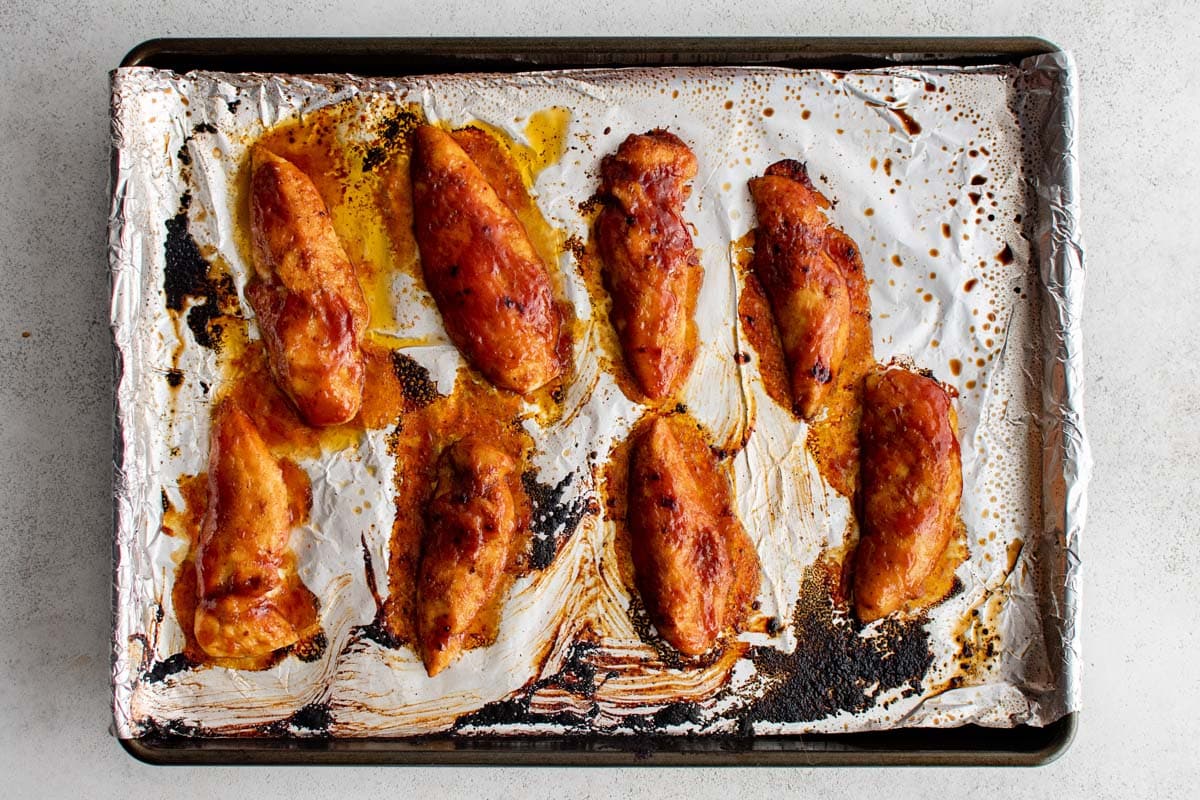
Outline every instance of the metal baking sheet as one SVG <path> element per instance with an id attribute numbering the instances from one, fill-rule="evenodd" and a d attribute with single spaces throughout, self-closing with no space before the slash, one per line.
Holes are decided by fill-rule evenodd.
<path id="1" fill-rule="evenodd" d="M 589 54 L 603 53 L 607 65 L 660 63 L 710 65 L 723 63 L 820 66 L 839 69 L 882 63 L 933 64 L 1021 63 L 1021 58 L 1053 48 L 1033 42 L 976 42 L 973 50 L 954 40 L 914 42 L 889 41 L 691 40 L 672 42 L 633 42 L 585 43 L 507 42 L 416 42 L 367 41 L 356 51 L 354 42 L 151 42 L 130 54 L 127 63 L 184 69 L 195 66 L 290 72 L 303 62 L 305 72 L 315 71 L 305 53 L 344 54 L 347 60 L 327 68 L 362 73 L 421 74 L 453 64 L 456 71 L 545 69 L 586 64 Z M 603 763 L 636 757 L 655 763 L 715 763 L 730 754 L 742 754 L 741 764 L 794 758 L 796 763 L 848 763 L 860 752 L 866 761 L 889 764 L 888 746 L 873 743 L 896 738 L 896 756 L 908 755 L 911 764 L 939 761 L 938 755 L 920 756 L 922 735 L 931 743 L 946 740 L 936 731 L 909 730 L 890 732 L 826 736 L 733 738 L 705 736 L 703 745 L 669 736 L 640 736 L 633 742 L 601 737 L 539 737 L 535 746 L 525 737 L 451 739 L 325 741 L 320 749 L 332 760 L 364 760 L 350 754 L 361 751 L 369 761 L 386 748 L 388 761 L 476 759 L 471 754 L 504 753 L 503 761 L 525 760 L 518 752 L 544 763 Z M 1061 504 L 1049 503 L 1043 508 L 1047 531 L 1040 559 L 1053 567 L 1039 574 L 1052 587 L 1061 580 L 1072 593 L 1079 572 L 1067 565 L 1059 572 L 1057 559 L 1076 553 L 1068 537 L 1077 536 L 1082 516 L 1082 491 L 1087 469 L 1085 442 L 1066 431 L 1082 431 L 1077 419 L 1061 419 L 1078 411 L 1078 393 L 1071 393 L 1078 366 L 1076 319 L 1050 319 L 1043 313 L 1044 340 L 1064 349 L 1047 357 L 1044 385 L 1055 389 L 1044 410 L 1043 429 L 1063 432 L 1044 452 L 1047 480 L 1066 491 Z M 1056 310 L 1078 311 L 1076 232 L 1072 220 L 1052 219 L 1054 210 L 1071 212 L 1072 163 L 1048 180 L 1033 179 L 1038 187 L 1052 187 L 1055 195 L 1038 199 L 1045 213 L 1029 226 L 1045 290 L 1063 292 L 1063 298 L 1045 298 Z M 191 739 L 159 733 L 126 742 L 133 751 L 153 760 L 184 758 L 227 760 L 232 753 L 259 754 L 266 760 L 312 759 L 313 741 Z M 1014 748 L 1037 746 L 1025 760 L 1045 757 L 1062 745 L 1074 723 L 1072 714 L 1024 739 L 1011 737 Z M 1069 108 L 1070 98 L 1052 85 L 1028 87 L 1029 96 Z M 973 764 L 987 760 L 987 748 L 1022 729 L 985 731 Z M 1049 141 L 1038 146 L 1070 160 L 1070 143 Z M 1052 138 L 1071 128 L 1069 118 L 1045 132 Z M 1058 678 L 1073 691 L 1077 683 L 1065 670 Z M 969 728 L 954 732 L 950 739 L 961 744 Z M 1075 654 L 1055 653 L 1069 667 Z M 1071 608 L 1066 617 L 1073 622 L 1074 603 L 1061 591 Z M 1070 470 L 1078 471 L 1060 482 L 1054 478 Z M 446 756 L 448 742 L 459 756 Z M 1073 635 L 1063 637 L 1070 647 L 1077 641 Z"/>

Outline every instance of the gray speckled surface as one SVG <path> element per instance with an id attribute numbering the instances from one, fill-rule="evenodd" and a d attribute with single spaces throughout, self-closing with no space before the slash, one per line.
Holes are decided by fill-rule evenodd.
<path id="1" fill-rule="evenodd" d="M 856 796 L 882 786 L 901 795 L 1021 796 L 1040 789 L 1078 797 L 1194 797 L 1200 774 L 1200 673 L 1193 601 L 1200 596 L 1200 490 L 1200 362 L 1183 357 L 1197 348 L 1193 327 L 1200 302 L 1200 228 L 1185 217 L 1199 192 L 1200 86 L 1196 81 L 1200 19 L 1193 2 L 1054 4 L 1010 1 L 1002 9 L 897 1 L 880 10 L 836 0 L 811 7 L 775 2 L 617 0 L 604 4 L 509 0 L 449 7 L 408 0 L 346 3 L 301 0 L 264 10 L 243 2 L 74 4 L 11 1 L 0 7 L 0 543 L 0 770 L 6 796 L 86 797 L 375 795 L 727 797 L 731 794 Z M 874 770 L 753 770 L 247 769 L 162 770 L 138 764 L 108 734 L 111 391 L 104 233 L 107 198 L 107 70 L 142 39 L 165 35 L 380 34 L 648 34 L 1029 34 L 1042 36 L 1076 52 L 1082 87 L 1081 178 L 1089 279 L 1086 301 L 1088 420 L 1096 464 L 1085 543 L 1084 710 L 1077 740 L 1062 760 L 1040 770 L 906 770 L 883 776 Z"/>

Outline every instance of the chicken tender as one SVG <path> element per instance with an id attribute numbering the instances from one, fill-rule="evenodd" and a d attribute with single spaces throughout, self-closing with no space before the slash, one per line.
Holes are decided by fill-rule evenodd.
<path id="1" fill-rule="evenodd" d="M 420 651 L 428 674 L 434 677 L 460 656 L 480 612 L 496 597 L 506 571 L 518 524 L 516 492 L 520 491 L 517 464 L 509 455 L 475 438 L 469 436 L 448 446 L 439 458 L 435 488 L 424 512 L 426 531 L 421 553 L 417 591 L 417 627 Z"/>
<path id="2" fill-rule="evenodd" d="M 605 201 L 595 226 L 603 265 L 602 277 L 612 299 L 611 318 L 630 371 L 644 394 L 653 401 L 669 398 L 681 392 L 694 363 L 697 334 L 694 319 L 703 273 L 682 209 L 698 167 L 694 154 L 679 137 L 661 129 L 627 137 L 616 152 L 602 160 L 600 197 Z"/>
<path id="3" fill-rule="evenodd" d="M 695 428 L 680 416 L 655 419 L 635 442 L 629 465 L 627 525 L 629 529 L 636 584 L 651 620 L 664 639 L 684 655 L 700 655 L 711 649 L 721 634 L 735 627 L 742 620 L 759 584 L 759 565 L 756 553 L 734 510 L 729 484 L 716 459 Z"/>
<path id="4" fill-rule="evenodd" d="M 369 321 L 369 310 L 353 267 L 336 235 L 328 212 L 313 182 L 294 164 L 258 146 L 251 156 L 251 234 L 255 276 L 246 288 L 246 297 L 255 312 L 274 378 L 308 423 L 319 427 L 351 421 L 361 407 L 364 378 L 364 364 L 360 343 Z"/>
<path id="5" fill-rule="evenodd" d="M 824 212 L 829 202 L 812 187 L 803 164 L 785 159 L 769 167 L 763 177 L 752 179 L 749 183 L 758 219 L 752 267 L 768 298 L 779 333 L 789 377 L 794 409 L 803 419 L 812 419 L 823 408 L 828 391 L 832 388 L 847 352 L 851 315 L 850 293 L 837 258 L 829 251 L 832 243 L 840 254 L 848 237 L 830 228 Z"/>
<path id="6" fill-rule="evenodd" d="M 417 129 L 411 166 L 415 239 L 418 245 L 425 281 L 443 318 L 448 335 L 471 365 L 497 386 L 523 394 L 532 393 L 559 377 L 563 369 L 559 354 L 562 314 L 554 296 L 550 276 L 518 218 L 451 134 L 431 125 Z"/>
<path id="7" fill-rule="evenodd" d="M 952 539 L 963 487 L 960 448 L 956 434 L 957 418 L 946 390 L 933 379 L 902 369 L 889 369 L 866 376 L 863 414 L 860 430 L 861 514 L 862 536 L 855 555 L 854 596 L 857 615 L 865 624 L 905 607 L 924 595 L 925 585 Z"/>
<path id="8" fill-rule="evenodd" d="M 251 419 L 239 408 L 227 402 L 218 409 L 213 424 L 210 443 L 207 509 L 202 521 L 196 564 L 198 600 L 193 629 L 198 645 L 212 657 L 241 658 L 264 655 L 295 643 L 306 626 L 312 623 L 309 596 L 297 588 L 290 566 L 293 558 L 288 541 L 295 521 L 281 464 L 271 455 Z"/>

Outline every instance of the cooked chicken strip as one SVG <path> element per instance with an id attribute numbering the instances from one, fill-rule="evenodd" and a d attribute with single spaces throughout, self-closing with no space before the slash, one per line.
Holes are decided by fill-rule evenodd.
<path id="1" fill-rule="evenodd" d="M 752 179 L 749 183 L 758 218 L 753 269 L 768 297 L 779 332 L 789 375 L 795 411 L 807 420 L 819 413 L 839 371 L 847 349 L 851 310 L 849 291 L 837 261 L 828 251 L 828 222 L 823 212 L 829 203 L 813 188 L 802 163 L 786 160 L 770 166 L 763 177 Z"/>
<path id="2" fill-rule="evenodd" d="M 948 393 L 934 380 L 900 368 L 870 374 L 865 380 L 864 405 L 860 431 L 862 537 L 855 556 L 854 594 L 857 614 L 863 622 L 874 621 L 922 597 L 925 584 L 951 541 L 962 492 L 961 454 L 956 434 L 957 420 Z"/>
<path id="3" fill-rule="evenodd" d="M 240 408 L 225 402 L 215 414 L 210 439 L 207 510 L 203 518 L 196 559 L 198 602 L 193 627 L 197 643 L 211 656 L 237 658 L 263 655 L 295 643 L 305 622 L 307 597 L 294 589 L 287 567 L 291 557 L 288 541 L 295 521 L 281 464 L 271 455 L 250 418 Z"/>
<path id="4" fill-rule="evenodd" d="M 734 510 L 728 482 L 711 451 L 684 417 L 657 418 L 634 444 L 629 467 L 627 524 L 630 532 L 636 584 L 650 618 L 662 637 L 684 655 L 698 655 L 710 650 L 719 636 L 739 623 L 758 588 L 759 570 L 757 555 Z"/>
<path id="5" fill-rule="evenodd" d="M 616 152 L 602 160 L 600 195 L 605 204 L 595 224 L 603 266 L 603 279 L 612 299 L 611 320 L 620 341 L 628 367 L 643 392 L 651 399 L 664 399 L 677 394 L 685 384 L 694 362 L 696 346 L 695 311 L 703 274 L 683 212 L 683 205 L 691 190 L 688 184 L 697 174 L 697 159 L 685 143 L 673 134 L 661 129 L 627 137 Z"/>
<path id="6" fill-rule="evenodd" d="M 251 214 L 252 248 L 256 277 L 247 285 L 245 295 L 254 310 L 275 379 L 309 424 L 321 426 L 347 422 L 359 412 L 365 371 L 359 344 L 368 324 L 369 310 L 351 263 L 337 237 L 326 208 L 313 182 L 294 164 L 258 146 L 251 154 Z"/>
<path id="7" fill-rule="evenodd" d="M 414 234 L 418 244 L 425 281 L 442 315 L 449 336 L 470 363 L 495 385 L 527 395 L 557 378 L 563 369 L 558 353 L 562 321 L 547 268 L 534 249 L 523 226 L 450 133 L 432 126 L 423 126 L 416 131 L 411 170 L 413 189 Z"/>
<path id="8" fill-rule="evenodd" d="M 417 628 L 421 654 L 428 674 L 433 677 L 457 659 L 481 610 L 495 598 L 505 572 L 517 525 L 517 508 L 514 490 L 518 489 L 517 464 L 503 452 L 470 436 L 447 447 L 438 461 L 436 486 L 424 514 L 426 532 L 421 554 L 417 591 Z"/>

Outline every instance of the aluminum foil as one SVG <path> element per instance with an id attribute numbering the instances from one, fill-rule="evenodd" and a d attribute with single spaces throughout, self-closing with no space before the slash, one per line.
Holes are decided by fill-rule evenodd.
<path id="1" fill-rule="evenodd" d="M 1083 275 L 1075 183 L 1073 71 L 1069 55 L 1053 53 L 1013 67 L 898 67 L 848 72 L 765 68 L 612 70 L 378 79 L 119 69 L 112 77 L 114 172 L 109 238 L 117 380 L 114 686 L 116 733 L 123 738 L 161 731 L 198 735 L 396 736 L 435 733 L 637 732 L 794 734 L 924 726 L 1048 724 L 1079 708 L 1079 548 L 1091 462 L 1083 429 L 1080 315 Z M 210 403 L 223 378 L 220 353 L 203 347 L 167 306 L 163 275 L 169 227 L 183 225 L 203 258 L 229 272 L 239 313 L 253 319 L 240 293 L 250 268 L 239 242 L 238 175 L 252 141 L 271 127 L 340 103 L 355 104 L 358 122 L 339 131 L 349 145 L 369 146 L 387 109 L 415 103 L 429 119 L 457 126 L 482 121 L 523 144 L 531 117 L 548 108 L 570 109 L 562 156 L 538 173 L 532 191 L 545 218 L 566 236 L 589 238 L 581 206 L 596 190 L 599 160 L 630 133 L 666 125 L 691 145 L 701 166 L 687 210 L 706 272 L 698 315 L 701 351 L 682 400 L 719 442 L 753 430 L 730 464 L 738 510 L 763 564 L 756 614 L 777 621 L 764 632 L 741 633 L 742 656 L 682 670 L 639 636 L 635 601 L 613 570 L 613 526 L 600 515 L 584 515 L 548 567 L 519 578 L 504 603 L 498 639 L 430 680 L 414 652 L 363 635 L 377 613 L 366 575 L 386 594 L 394 462 L 384 430 L 367 432 L 349 448 L 304 460 L 314 493 L 311 520 L 292 535 L 301 577 L 318 598 L 328 644 L 315 662 L 289 657 L 263 672 L 179 664 L 183 636 L 171 593 L 187 543 L 163 533 L 164 500 L 177 504 L 181 479 L 205 470 Z M 875 356 L 923 367 L 957 388 L 965 484 L 962 511 L 969 555 L 956 573 L 958 589 L 910 630 L 926 660 L 913 680 L 853 687 L 863 701 L 816 709 L 791 702 L 789 692 L 825 694 L 828 646 L 803 623 L 802 601 L 813 563 L 857 537 L 849 502 L 822 480 L 805 443 L 807 429 L 767 397 L 737 321 L 737 242 L 755 223 L 745 182 L 782 157 L 806 161 L 818 187 L 835 203 L 830 217 L 859 244 L 869 278 Z M 600 494 L 599 469 L 644 410 L 626 398 L 603 367 L 591 297 L 569 250 L 557 265 L 583 328 L 561 419 L 526 415 L 539 483 L 560 488 L 558 502 L 577 507 Z M 463 365 L 420 282 L 398 269 L 391 282 L 392 319 L 374 325 L 449 393 Z M 891 640 L 879 623 L 844 634 L 851 649 Z"/>

